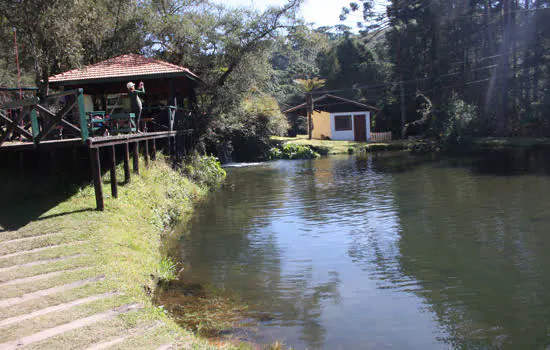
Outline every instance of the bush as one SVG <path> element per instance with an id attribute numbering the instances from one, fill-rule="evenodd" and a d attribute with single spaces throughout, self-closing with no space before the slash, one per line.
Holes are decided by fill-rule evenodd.
<path id="1" fill-rule="evenodd" d="M 157 272 L 157 276 L 159 284 L 164 284 L 168 283 L 177 279 L 177 264 L 170 258 L 166 257 L 161 260 L 158 265 Z"/>
<path id="2" fill-rule="evenodd" d="M 320 155 L 309 147 L 308 146 L 286 143 L 281 146 L 273 147 L 270 151 L 270 159 L 274 160 L 277 159 L 311 159 L 319 157 Z"/>
<path id="3" fill-rule="evenodd" d="M 201 185 L 211 188 L 215 188 L 219 186 L 225 178 L 226 174 L 225 170 L 222 168 L 218 158 L 211 156 L 204 156 L 194 155 L 184 162 L 183 171 L 191 180 Z"/>
<path id="4" fill-rule="evenodd" d="M 453 94 L 445 105 L 443 111 L 446 116 L 446 121 L 443 128 L 441 136 L 442 136 L 442 142 L 447 145 L 458 145 L 465 142 L 468 137 L 472 136 L 472 123 L 477 117 L 477 109 L 475 106 L 467 104 L 466 102 L 460 99 L 456 93 Z"/>

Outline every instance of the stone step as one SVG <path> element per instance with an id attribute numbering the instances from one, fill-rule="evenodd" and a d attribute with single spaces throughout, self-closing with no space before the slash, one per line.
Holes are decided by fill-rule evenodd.
<path id="1" fill-rule="evenodd" d="M 66 256 L 47 259 L 22 263 L 0 268 L 0 274 L 8 272 L 16 269 L 44 265 L 48 264 L 77 258 L 82 257 L 87 255 L 78 253 L 73 255 Z"/>
<path id="2" fill-rule="evenodd" d="M 66 273 L 85 270 L 90 267 L 78 267 L 75 268 L 51 272 L 22 278 L 15 279 L 0 283 L 0 287 L 4 287 L 19 284 L 36 282 L 41 280 L 55 277 L 60 276 Z"/>
<path id="3" fill-rule="evenodd" d="M 53 294 L 80 287 L 85 285 L 103 280 L 106 276 L 96 276 L 96 277 L 80 280 L 66 284 L 22 295 L 22 296 L 4 299 L 0 299 L 0 308 L 10 307 L 19 304 L 27 302 L 32 300 L 37 299 Z"/>
<path id="4" fill-rule="evenodd" d="M 92 295 L 88 297 L 77 299 L 73 301 L 49 307 L 26 314 L 20 315 L 2 320 L 0 322 L 0 327 L 5 327 L 17 323 L 40 316 L 50 313 L 64 311 L 76 306 L 85 304 L 121 294 L 115 291 L 109 292 L 97 295 Z"/>
<path id="5" fill-rule="evenodd" d="M 93 324 L 111 319 L 121 314 L 136 310 L 143 308 L 143 305 L 135 304 L 129 304 L 87 317 L 76 320 L 56 327 L 50 328 L 40 332 L 11 341 L 0 344 L 0 349 L 13 350 L 23 346 L 27 346 L 31 344 L 40 342 L 67 332 L 82 328 Z"/>
<path id="6" fill-rule="evenodd" d="M 52 245 L 44 247 L 36 248 L 28 250 L 23 250 L 16 252 L 3 255 L 0 255 L 0 259 L 4 259 L 19 256 L 21 255 L 34 253 L 39 252 L 50 249 L 58 248 L 62 247 L 66 247 L 83 244 L 88 243 L 88 241 L 77 241 L 73 242 L 67 243 L 62 244 Z"/>
<path id="7" fill-rule="evenodd" d="M 160 322 L 159 322 L 143 327 L 138 327 L 128 330 L 126 334 L 113 338 L 109 340 L 94 344 L 86 348 L 86 350 L 102 350 L 116 345 L 122 343 L 130 338 L 150 332 L 162 325 Z"/>

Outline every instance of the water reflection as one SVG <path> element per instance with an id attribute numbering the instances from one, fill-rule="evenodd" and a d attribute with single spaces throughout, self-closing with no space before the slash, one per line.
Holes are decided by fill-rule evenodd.
<path id="1" fill-rule="evenodd" d="M 539 164 L 545 153 L 530 153 L 484 154 L 469 158 L 416 157 L 407 154 L 354 157 L 331 157 L 310 161 L 276 162 L 253 168 L 230 169 L 227 184 L 200 207 L 181 244 L 182 258 L 191 268 L 186 271 L 188 280 L 211 283 L 244 301 L 260 314 L 269 313 L 271 317 L 255 327 L 261 341 L 284 340 L 295 348 L 357 349 L 372 348 L 535 348 L 547 345 L 550 324 L 549 261 L 543 249 L 549 244 L 550 202 L 543 199 L 549 187 L 548 167 Z M 494 166 L 487 169 L 485 159 Z"/>

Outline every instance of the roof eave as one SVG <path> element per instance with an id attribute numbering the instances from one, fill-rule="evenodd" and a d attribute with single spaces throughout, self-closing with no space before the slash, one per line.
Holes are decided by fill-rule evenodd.
<path id="1" fill-rule="evenodd" d="M 49 81 L 49 85 L 60 86 L 74 85 L 89 84 L 96 84 L 114 82 L 125 81 L 135 79 L 142 79 L 146 80 L 150 79 L 167 78 L 181 77 L 185 77 L 194 82 L 205 84 L 198 76 L 185 71 L 181 72 L 161 73 L 147 74 L 127 75 L 111 77 L 97 78 L 88 79 L 66 80 L 57 80 Z"/>

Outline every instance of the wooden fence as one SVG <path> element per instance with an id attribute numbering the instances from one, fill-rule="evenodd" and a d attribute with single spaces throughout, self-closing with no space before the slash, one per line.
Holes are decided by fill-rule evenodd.
<path id="1" fill-rule="evenodd" d="M 55 131 L 62 127 L 75 137 L 81 138 L 83 143 L 89 138 L 86 116 L 84 111 L 83 90 L 78 89 L 47 96 L 41 101 L 37 98 L 33 98 L 7 103 L 0 107 L 0 146 L 6 141 L 13 137 L 19 136 L 21 140 L 32 141 L 35 145 L 54 136 Z M 52 108 L 55 104 L 58 108 Z"/>
<path id="2" fill-rule="evenodd" d="M 371 132 L 370 136 L 370 141 L 372 142 L 391 141 L 392 139 L 392 133 L 390 132 Z"/>

